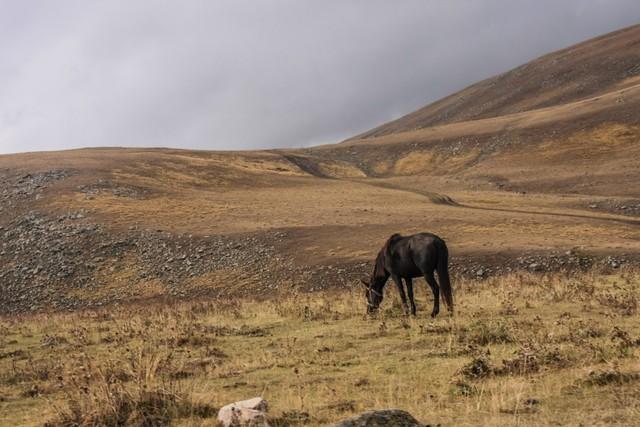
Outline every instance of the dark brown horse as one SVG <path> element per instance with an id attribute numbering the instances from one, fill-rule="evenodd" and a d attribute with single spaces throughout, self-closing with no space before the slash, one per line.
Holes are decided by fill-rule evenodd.
<path id="1" fill-rule="evenodd" d="M 439 312 L 440 287 L 443 292 L 443 300 L 446 304 L 450 312 L 453 312 L 453 298 L 448 269 L 448 250 L 444 241 L 437 236 L 429 233 L 420 233 L 404 237 L 398 234 L 392 235 L 381 249 L 377 256 L 370 280 L 361 280 L 368 290 L 366 294 L 368 307 L 367 312 L 370 313 L 377 310 L 383 298 L 383 289 L 389 277 L 396 283 L 402 302 L 404 311 L 408 314 L 408 307 L 402 279 L 405 281 L 411 307 L 411 314 L 416 315 L 412 279 L 418 277 L 424 277 L 433 292 L 434 300 L 434 306 L 431 316 L 435 317 Z M 437 271 L 440 284 L 436 282 L 433 271 Z"/>

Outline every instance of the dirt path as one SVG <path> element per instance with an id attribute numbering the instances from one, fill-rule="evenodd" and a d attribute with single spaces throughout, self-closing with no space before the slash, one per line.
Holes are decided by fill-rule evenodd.
<path id="1" fill-rule="evenodd" d="M 631 219 L 624 217 L 617 217 L 568 213 L 552 212 L 545 212 L 529 210 L 502 208 L 494 208 L 482 206 L 476 206 L 465 203 L 460 203 L 456 201 L 448 195 L 430 191 L 405 188 L 395 184 L 378 182 L 371 182 L 357 181 L 349 180 L 352 182 L 357 182 L 367 185 L 420 195 L 428 198 L 431 203 L 476 210 L 535 215 L 584 219 L 592 221 L 599 221 L 610 222 L 627 225 L 640 226 L 640 220 Z"/>

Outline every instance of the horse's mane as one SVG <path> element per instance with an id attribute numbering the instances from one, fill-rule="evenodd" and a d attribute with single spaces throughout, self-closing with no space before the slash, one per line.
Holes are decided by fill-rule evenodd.
<path id="1" fill-rule="evenodd" d="M 373 276 L 384 275 L 384 270 L 385 258 L 390 255 L 390 246 L 396 241 L 402 237 L 400 234 L 396 233 L 390 236 L 377 255 L 374 267 Z"/>

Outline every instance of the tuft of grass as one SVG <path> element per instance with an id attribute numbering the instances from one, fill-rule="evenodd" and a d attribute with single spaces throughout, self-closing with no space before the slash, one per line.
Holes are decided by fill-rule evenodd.
<path id="1" fill-rule="evenodd" d="M 68 427 L 101 426 L 114 427 L 127 425 L 152 426 L 170 425 L 172 420 L 194 416 L 206 418 L 216 416 L 217 410 L 208 404 L 194 403 L 189 392 L 168 378 L 175 377 L 176 371 L 172 369 L 172 355 L 162 355 L 146 350 L 130 357 L 128 367 L 131 373 L 126 375 L 110 366 L 98 366 L 93 364 L 89 358 L 85 359 L 86 365 L 84 378 L 73 377 L 65 393 L 66 397 L 66 405 L 59 407 L 55 404 L 56 416 L 45 424 L 50 427 Z"/>
<path id="2" fill-rule="evenodd" d="M 479 356 L 472 359 L 472 361 L 462 367 L 457 373 L 468 379 L 479 379 L 486 378 L 495 374 L 499 371 L 498 370 L 487 356 Z"/>
<path id="3" fill-rule="evenodd" d="M 607 369 L 591 371 L 585 379 L 580 382 L 583 384 L 589 386 L 623 385 L 635 382 L 640 380 L 640 372 L 621 372 L 617 367 Z"/>
<path id="4" fill-rule="evenodd" d="M 514 340 L 511 328 L 504 320 L 494 320 L 482 319 L 472 323 L 464 329 L 464 333 L 460 335 L 461 342 L 484 346 L 491 344 L 499 344 L 512 343 Z"/>

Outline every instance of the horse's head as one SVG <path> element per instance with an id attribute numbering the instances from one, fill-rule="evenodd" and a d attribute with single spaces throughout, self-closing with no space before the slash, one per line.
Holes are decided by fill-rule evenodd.
<path id="1" fill-rule="evenodd" d="M 374 279 L 360 279 L 366 290 L 365 296 L 367 301 L 367 313 L 372 313 L 376 311 L 380 305 L 383 299 L 382 287 L 377 286 L 377 282 L 374 277 Z"/>

